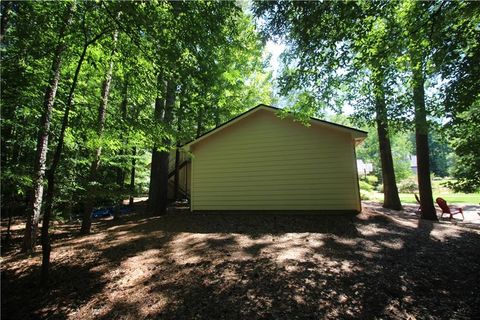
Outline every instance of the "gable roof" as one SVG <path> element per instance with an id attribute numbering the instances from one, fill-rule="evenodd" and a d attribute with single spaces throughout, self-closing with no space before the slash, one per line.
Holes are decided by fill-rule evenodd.
<path id="1" fill-rule="evenodd" d="M 260 104 L 255 107 L 250 109 L 243 113 L 233 118 L 217 127 L 212 129 L 208 131 L 196 138 L 182 145 L 181 147 L 189 147 L 205 139 L 211 135 L 215 134 L 227 127 L 239 121 L 260 110 L 266 110 L 272 112 L 276 112 L 283 109 L 263 104 Z M 321 125 L 329 127 L 338 130 L 351 133 L 353 138 L 355 139 L 357 145 L 366 138 L 368 133 L 365 131 L 331 122 L 311 117 L 310 116 L 310 123 L 316 125 Z"/>

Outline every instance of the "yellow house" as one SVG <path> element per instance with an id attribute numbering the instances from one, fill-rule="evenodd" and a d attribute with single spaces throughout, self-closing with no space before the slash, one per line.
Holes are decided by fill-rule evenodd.
<path id="1" fill-rule="evenodd" d="M 361 208 L 356 163 L 355 147 L 368 135 L 364 131 L 312 118 L 309 127 L 296 121 L 292 117 L 280 118 L 277 114 L 279 109 L 264 105 L 259 105 L 192 141 L 182 147 L 191 154 L 191 166 L 188 170 L 188 180 L 185 187 L 190 192 L 191 211 L 316 211 L 320 212 L 349 211 L 360 212 Z"/>

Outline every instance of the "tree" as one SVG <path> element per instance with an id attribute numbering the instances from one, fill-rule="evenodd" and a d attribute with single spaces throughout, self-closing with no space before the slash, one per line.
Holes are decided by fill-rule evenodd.
<path id="1" fill-rule="evenodd" d="M 480 122 L 480 98 L 477 94 L 477 101 L 470 106 L 468 110 L 457 114 L 456 119 L 456 123 L 452 131 L 454 137 L 453 146 L 456 152 L 457 157 L 453 172 L 457 181 L 452 186 L 456 191 L 473 192 L 478 192 L 480 188 L 480 139 L 478 133 L 478 125 Z"/>
<path id="2" fill-rule="evenodd" d="M 322 101 L 317 105 L 326 106 L 334 105 L 338 95 L 344 98 L 337 105 L 352 99 L 352 95 L 358 88 L 358 81 L 368 83 L 369 92 L 365 94 L 369 99 L 368 105 L 362 104 L 363 109 L 362 114 L 365 120 L 376 122 L 378 135 L 384 185 L 384 207 L 398 210 L 402 208 L 397 189 L 388 129 L 389 125 L 387 99 L 389 93 L 388 82 L 394 76 L 392 71 L 394 46 L 391 41 L 390 32 L 392 12 L 391 7 L 382 4 L 337 2 L 333 3 L 309 2 L 255 2 L 255 13 L 265 20 L 263 32 L 270 37 L 283 37 L 289 44 L 289 51 L 285 57 L 290 66 L 286 68 L 280 84 L 284 95 L 300 89 L 307 91 L 316 99 Z M 392 51 L 385 53 L 384 47 L 391 47 Z M 359 98 L 352 104 L 358 105 Z"/>
<path id="3" fill-rule="evenodd" d="M 170 150 L 167 146 L 171 143 L 166 136 L 161 142 L 163 150 L 159 150 L 159 146 L 156 146 L 152 152 L 151 173 L 149 193 L 149 201 L 150 211 L 157 214 L 165 214 L 167 207 L 167 201 L 169 157 Z M 176 85 L 171 79 L 165 83 L 162 77 L 158 77 L 159 92 L 155 104 L 155 112 L 157 121 L 167 129 L 172 119 L 173 111 L 175 104 Z"/>
<path id="4" fill-rule="evenodd" d="M 395 172 L 395 176 L 401 181 L 411 176 L 412 174 L 410 163 L 410 156 L 414 153 L 413 149 L 413 145 L 410 139 L 410 132 L 397 132 L 390 135 L 392 154 Z M 373 164 L 374 173 L 379 179 L 380 182 L 382 178 L 381 165 L 378 146 L 379 142 L 376 132 L 367 128 L 363 128 L 369 132 L 368 136 L 357 149 L 357 157 L 365 161 Z"/>
<path id="5" fill-rule="evenodd" d="M 47 190 L 45 200 L 45 208 L 41 231 L 42 249 L 42 280 L 46 282 L 49 276 L 50 256 L 51 248 L 49 234 L 49 225 L 52 214 L 55 188 L 55 175 L 61 160 L 63 149 L 66 130 L 68 126 L 70 110 L 73 106 L 73 101 L 75 89 L 76 89 L 81 69 L 87 53 L 88 47 L 93 44 L 103 36 L 107 32 L 108 28 L 105 28 L 96 35 L 89 39 L 86 23 L 86 13 L 84 10 L 82 20 L 81 22 L 83 34 L 83 44 L 81 53 L 77 63 L 65 106 L 60 132 L 50 168 L 47 172 Z"/>
<path id="6" fill-rule="evenodd" d="M 432 67 L 431 59 L 435 44 L 434 34 L 437 27 L 438 17 L 444 14 L 443 7 L 446 2 L 437 3 L 421 3 L 410 1 L 403 1 L 397 8 L 397 22 L 404 31 L 402 39 L 406 50 L 404 57 L 407 62 L 411 77 L 410 86 L 413 97 L 415 135 L 417 159 L 417 172 L 421 206 L 422 208 L 422 218 L 430 220 L 437 220 L 436 211 L 433 202 L 431 183 L 430 177 L 429 124 L 427 116 L 430 112 L 427 108 L 425 94 L 425 83 L 428 77 L 433 75 L 436 69 Z"/>
<path id="7" fill-rule="evenodd" d="M 7 30 L 9 20 L 10 12 L 12 8 L 13 4 L 11 1 L 3 1 L 1 4 L 1 9 L 2 17 L 1 15 L 0 34 L 0 43 L 3 43 L 3 39 Z"/>
<path id="8" fill-rule="evenodd" d="M 430 163 L 431 171 L 434 174 L 439 177 L 447 177 L 448 175 L 451 164 L 449 157 L 452 152 L 452 148 L 448 140 L 447 136 L 443 134 L 444 130 L 442 126 L 432 124 L 431 127 L 429 138 Z"/>
<path id="9" fill-rule="evenodd" d="M 459 2 L 445 2 L 436 18 L 435 30 L 432 34 L 432 40 L 435 49 L 432 56 L 434 62 L 438 69 L 443 81 L 442 91 L 444 92 L 444 114 L 448 121 L 442 129 L 442 133 L 448 133 L 448 138 L 452 143 L 452 147 L 457 159 L 454 165 L 452 172 L 457 181 L 451 185 L 456 191 L 473 192 L 480 189 L 480 152 L 478 130 L 479 119 L 478 114 L 480 102 L 480 83 L 479 79 L 480 69 L 480 36 L 478 30 L 478 26 L 480 22 L 480 6 L 478 2 L 470 1 L 463 1 Z"/>
<path id="10" fill-rule="evenodd" d="M 108 101 L 110 92 L 116 47 L 118 36 L 118 31 L 114 30 L 112 38 L 112 49 L 108 65 L 102 85 L 100 103 L 98 110 L 97 131 L 98 144 L 95 149 L 89 172 L 89 183 L 94 183 L 97 178 L 97 172 L 100 165 L 102 150 L 102 141 L 101 141 L 104 130 L 107 112 Z M 91 196 L 87 196 L 87 200 L 84 211 L 80 233 L 89 235 L 91 227 L 91 214 L 94 206 L 94 202 Z"/>
<path id="11" fill-rule="evenodd" d="M 68 4 L 64 10 L 63 18 L 59 26 L 57 45 L 54 51 L 50 73 L 50 79 L 45 90 L 44 102 L 43 104 L 44 108 L 40 122 L 40 128 L 37 143 L 37 148 L 34 169 L 35 173 L 32 196 L 27 214 L 27 219 L 23 247 L 24 250 L 29 252 L 34 251 L 36 240 L 36 235 L 41 212 L 42 199 L 43 195 L 43 185 L 46 165 L 46 161 L 48 146 L 48 142 L 51 120 L 51 116 L 59 82 L 62 60 L 62 54 L 66 48 L 65 35 L 65 31 L 71 22 L 71 17 L 74 5 Z"/>
<path id="12" fill-rule="evenodd" d="M 61 5 L 30 2 L 2 2 L 2 44 L 1 48 L 2 116 L 1 128 L 2 162 L 2 205 L 15 215 L 23 205 L 31 185 L 35 184 L 37 191 L 34 195 L 35 215 L 31 214 L 29 227 L 37 224 L 43 202 L 42 246 L 43 250 L 43 274 L 48 275 L 50 248 L 49 229 L 50 219 L 71 218 L 81 212 L 89 216 L 93 206 L 109 206 L 128 196 L 148 190 L 148 159 L 154 144 L 164 157 L 171 147 L 193 138 L 196 132 L 207 130 L 262 100 L 268 103 L 270 96 L 269 74 L 264 72 L 262 61 L 262 43 L 249 16 L 243 13 L 235 3 L 181 3 L 163 2 L 158 4 L 116 1 L 67 3 Z M 154 183 L 162 183 L 161 190 L 155 204 L 165 208 L 167 162 L 163 156 L 160 171 L 164 179 L 154 179 Z M 160 74 L 164 88 L 158 95 L 163 114 L 158 122 L 154 111 L 156 80 Z M 129 191 L 121 188 L 126 170 L 131 171 Z M 42 138 L 37 151 L 32 136 L 38 131 Z M 118 30 L 118 39 L 114 41 L 103 35 Z M 196 118 L 200 109 L 205 118 L 198 128 Z M 32 180 L 33 163 L 37 167 L 37 176 Z M 43 178 L 48 181 L 46 192 L 43 196 Z M 44 99 L 37 94 L 40 90 L 47 92 Z M 48 91 L 41 87 L 50 80 Z M 45 79 L 45 74 L 52 74 L 51 79 Z M 100 106 L 98 114 L 93 106 Z M 56 147 L 47 149 L 47 143 Z M 35 123 L 43 119 L 40 127 Z M 82 223 L 89 224 L 89 217 Z"/>

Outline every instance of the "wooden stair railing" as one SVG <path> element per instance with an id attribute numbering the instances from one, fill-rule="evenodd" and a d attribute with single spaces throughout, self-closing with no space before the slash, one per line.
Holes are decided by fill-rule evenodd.
<path id="1" fill-rule="evenodd" d="M 190 161 L 190 159 L 187 159 L 185 160 L 179 164 L 178 170 L 179 170 L 186 166 Z M 173 171 L 172 171 L 168 174 L 168 178 L 170 178 L 174 176 L 175 174 L 175 169 L 174 167 Z"/>
<path id="2" fill-rule="evenodd" d="M 182 186 L 179 186 L 179 193 L 185 198 L 189 198 L 190 196 L 190 195 L 188 191 L 189 190 L 185 190 Z M 169 187 L 174 187 L 174 183 L 170 181 L 169 182 Z"/>

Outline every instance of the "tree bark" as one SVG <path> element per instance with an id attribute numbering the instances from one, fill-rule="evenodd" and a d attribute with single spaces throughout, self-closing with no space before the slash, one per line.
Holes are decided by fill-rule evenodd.
<path id="1" fill-rule="evenodd" d="M 413 89 L 413 99 L 415 111 L 415 130 L 417 161 L 417 172 L 420 197 L 421 214 L 421 218 L 424 219 L 436 221 L 438 220 L 433 201 L 432 189 L 430 175 L 430 164 L 428 138 L 428 123 L 426 117 L 427 113 L 425 105 L 424 77 L 420 62 L 412 53 L 412 57 Z"/>
<path id="2" fill-rule="evenodd" d="M 35 248 L 38 223 L 40 218 L 42 201 L 44 186 L 43 187 L 45 173 L 51 118 L 53 108 L 60 78 L 60 74 L 62 61 L 62 55 L 66 47 L 64 40 L 65 32 L 66 27 L 70 24 L 70 20 L 72 11 L 72 7 L 68 7 L 62 24 L 60 29 L 56 47 L 54 53 L 52 64 L 50 71 L 50 79 L 47 87 L 45 91 L 42 116 L 40 122 L 40 128 L 37 142 L 37 146 L 34 167 L 34 174 L 32 196 L 27 213 L 27 218 L 22 251 L 33 252 Z"/>
<path id="3" fill-rule="evenodd" d="M 98 111 L 97 132 L 98 137 L 102 137 L 105 124 L 107 105 L 108 107 L 108 99 L 111 85 L 114 62 L 115 48 L 118 36 L 118 31 L 115 31 L 113 35 L 113 44 L 114 48 L 112 51 L 111 57 L 106 75 L 102 85 L 101 99 Z M 87 195 L 87 200 L 85 205 L 80 233 L 83 234 L 89 234 L 91 230 L 91 213 L 94 206 L 94 200 L 91 195 Z M 95 181 L 100 164 L 100 160 L 102 150 L 102 146 L 100 144 L 95 150 L 92 162 L 90 166 L 89 178 L 89 182 Z"/>
<path id="4" fill-rule="evenodd" d="M 122 101 L 120 105 L 120 109 L 122 117 L 122 122 L 124 126 L 127 120 L 127 116 L 128 94 L 128 79 L 129 78 L 125 77 L 122 91 Z M 121 192 L 124 189 L 126 173 L 124 167 L 125 163 L 124 163 L 123 159 L 120 159 L 121 165 L 117 169 L 117 183 Z M 126 150 L 122 148 L 119 152 L 119 156 L 124 156 L 127 154 Z M 124 135 L 120 133 L 120 138 L 125 146 Z"/>
<path id="5" fill-rule="evenodd" d="M 130 182 L 130 187 L 129 185 L 130 193 L 129 202 L 129 206 L 131 206 L 134 204 L 135 184 L 136 164 L 136 157 L 135 159 L 136 153 L 136 147 L 133 147 L 132 154 L 133 156 L 131 162 Z"/>
<path id="6" fill-rule="evenodd" d="M 157 148 L 159 146 L 155 144 L 152 153 L 149 190 L 149 197 L 148 204 L 150 213 L 155 213 L 156 208 L 154 199 L 158 199 L 160 191 L 159 179 L 160 173 L 160 153 Z M 155 101 L 155 110 L 154 112 L 155 120 L 159 123 L 163 121 L 163 117 L 165 110 L 165 82 L 159 74 L 157 81 L 157 95 Z"/>
<path id="7" fill-rule="evenodd" d="M 168 204 L 168 186 L 169 164 L 169 156 L 170 152 L 168 148 L 160 152 L 161 163 L 160 170 L 160 195 L 158 203 L 159 211 L 161 215 L 166 213 L 167 208 Z M 169 80 L 167 84 L 166 101 L 165 105 L 164 122 L 167 126 L 172 121 L 172 117 L 175 104 L 176 94 L 176 85 L 173 81 Z M 167 138 L 164 138 L 162 144 L 167 147 L 170 145 L 171 141 Z"/>
<path id="8" fill-rule="evenodd" d="M 69 121 L 69 114 L 73 104 L 74 93 L 78 82 L 78 78 L 90 43 L 86 42 L 84 45 L 79 59 L 77 65 L 69 92 L 64 112 L 60 133 L 51 166 L 47 173 L 47 190 L 46 194 L 44 215 L 41 232 L 42 256 L 42 261 L 41 278 L 44 283 L 48 281 L 50 265 L 50 257 L 51 247 L 49 235 L 49 223 L 52 215 L 53 207 L 53 202 L 55 190 L 55 175 L 58 168 L 63 150 L 65 134 Z"/>
<path id="9" fill-rule="evenodd" d="M 170 143 L 169 139 L 165 138 L 162 141 L 162 146 L 168 149 L 166 150 L 154 150 L 152 156 L 151 178 L 150 185 L 149 201 L 150 211 L 155 214 L 162 215 L 166 213 L 168 202 L 168 188 L 169 152 L 168 147 Z M 167 83 L 165 103 L 164 111 L 160 118 L 162 123 L 167 127 L 171 123 L 175 103 L 176 93 L 176 85 L 171 79 Z"/>
<path id="10" fill-rule="evenodd" d="M 185 87 L 183 87 L 180 98 L 180 103 L 179 108 L 177 114 L 177 119 L 176 142 L 175 162 L 174 185 L 174 199 L 175 201 L 179 200 L 179 191 L 180 185 L 179 187 L 180 172 L 179 168 L 180 162 L 180 141 L 182 134 L 181 135 L 182 129 L 182 123 L 185 111 Z"/>
<path id="11" fill-rule="evenodd" d="M 8 220 L 6 233 L 5 240 L 4 248 L 9 248 L 11 239 L 11 229 L 12 215 L 12 211 L 13 211 L 11 206 L 7 206 L 5 211 L 7 212 Z"/>
<path id="12" fill-rule="evenodd" d="M 383 85 L 380 81 L 375 83 L 375 98 L 376 120 L 379 144 L 383 185 L 384 200 L 383 207 L 395 210 L 402 210 L 402 207 L 397 188 L 390 141 L 388 130 L 388 122 L 385 95 Z"/>
<path id="13" fill-rule="evenodd" d="M 85 32 L 85 42 L 79 59 L 77 65 L 69 92 L 65 109 L 60 133 L 51 166 L 47 173 L 47 185 L 46 202 L 44 216 L 41 233 L 42 247 L 42 268 L 41 272 L 42 276 L 42 282 L 46 283 L 49 277 L 51 245 L 49 235 L 49 223 L 52 215 L 54 194 L 55 192 L 55 175 L 58 168 L 63 150 L 65 134 L 69 121 L 69 113 L 73 106 L 74 93 L 78 82 L 78 78 L 89 46 L 95 42 L 103 36 L 104 32 L 102 32 L 88 42 L 86 34 Z"/>

